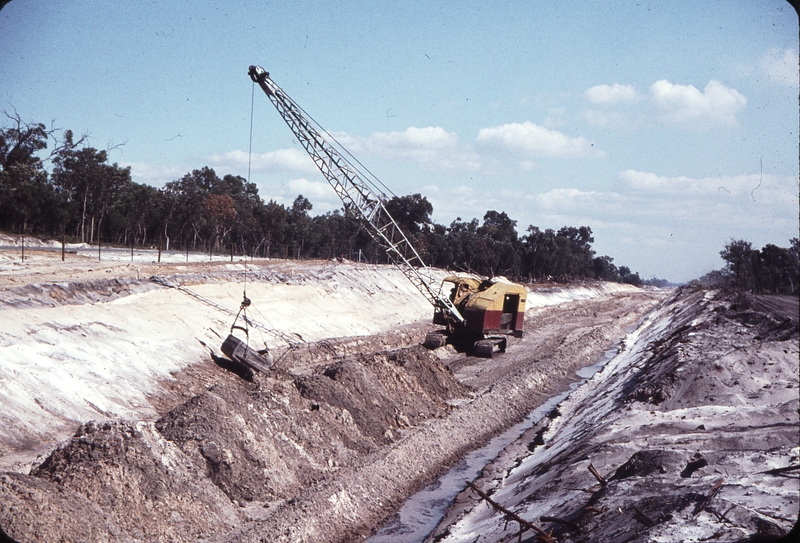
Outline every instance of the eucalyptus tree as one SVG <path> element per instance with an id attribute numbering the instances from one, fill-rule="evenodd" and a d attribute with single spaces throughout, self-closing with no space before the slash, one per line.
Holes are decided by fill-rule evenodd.
<path id="1" fill-rule="evenodd" d="M 160 193 L 158 189 L 150 185 L 137 183 L 131 181 L 124 184 L 117 193 L 115 200 L 109 211 L 109 225 L 118 243 L 125 246 L 130 246 L 146 244 L 150 235 L 155 235 L 159 220 L 158 214 Z"/>
<path id="2" fill-rule="evenodd" d="M 50 134 L 42 123 L 29 123 L 23 122 L 20 116 L 16 112 L 12 114 L 4 111 L 5 117 L 11 122 L 11 126 L 0 129 L 0 170 L 6 171 L 16 166 L 27 166 L 37 168 L 42 168 L 42 159 L 37 156 L 38 152 L 47 148 L 47 142 Z"/>
<path id="3" fill-rule="evenodd" d="M 623 280 L 621 275 L 626 269 L 629 274 L 629 269 L 623 265 L 619 270 L 613 262 L 613 258 L 609 256 L 605 256 L 594 257 L 592 264 L 592 271 L 594 278 L 599 280 L 619 282 Z"/>
<path id="4" fill-rule="evenodd" d="M 179 238 L 187 238 L 191 235 L 192 243 L 192 250 L 197 249 L 197 241 L 205 241 L 209 234 L 206 229 L 210 222 L 206 210 L 206 198 L 211 192 L 211 188 L 220 180 L 212 169 L 205 167 L 201 169 L 196 169 L 177 180 L 167 183 L 162 191 L 164 197 L 162 217 L 165 238 L 169 239 L 170 233 Z"/>
<path id="5" fill-rule="evenodd" d="M 449 226 L 447 233 L 447 238 L 452 251 L 452 262 L 449 263 L 458 271 L 471 271 L 478 265 L 475 255 L 479 250 L 477 246 L 477 242 L 480 237 L 478 233 L 479 224 L 478 219 L 474 218 L 467 222 L 462 220 L 461 217 L 457 217 Z"/>
<path id="6" fill-rule="evenodd" d="M 58 198 L 49 180 L 38 153 L 47 148 L 49 134 L 44 124 L 23 122 L 19 114 L 4 112 L 6 119 L 10 122 L 10 126 L 0 129 L 0 227 L 24 232 L 29 227 L 35 230 L 46 228 Z"/>
<path id="7" fill-rule="evenodd" d="M 208 194 L 205 200 L 205 213 L 209 220 L 213 231 L 212 243 L 216 245 L 218 252 L 226 239 L 236 224 L 237 213 L 233 199 L 229 194 Z"/>
<path id="8" fill-rule="evenodd" d="M 88 146 L 78 148 L 74 145 L 68 145 L 59 150 L 54 159 L 53 179 L 56 186 L 70 194 L 70 199 L 78 204 L 80 211 L 80 219 L 77 226 L 77 234 L 83 243 L 87 241 L 87 219 L 89 223 L 89 231 L 88 242 L 94 242 L 95 226 L 99 234 L 102 223 L 118 191 L 131 180 L 130 167 L 121 167 L 116 163 L 108 165 L 108 152 Z"/>
<path id="9" fill-rule="evenodd" d="M 313 208 L 312 203 L 300 193 L 295 199 L 288 213 L 288 223 L 289 239 L 294 245 L 294 253 L 296 258 L 300 258 L 303 254 L 305 242 L 312 230 L 312 221 L 308 212 Z"/>
<path id="10" fill-rule="evenodd" d="M 731 240 L 720 252 L 720 256 L 726 263 L 725 271 L 733 278 L 734 286 L 740 290 L 746 290 L 752 287 L 753 281 L 753 259 L 754 253 L 752 245 L 749 241 L 741 239 L 737 240 Z"/>
<path id="11" fill-rule="evenodd" d="M 522 238 L 523 249 L 524 273 L 533 281 L 539 281 L 549 279 L 553 273 L 552 262 L 556 250 L 555 233 L 553 229 L 547 229 L 543 231 L 538 226 L 530 225 L 527 230 L 527 234 Z"/>
<path id="12" fill-rule="evenodd" d="M 479 245 L 480 251 L 477 255 L 481 262 L 483 273 L 487 275 L 517 275 L 520 270 L 520 259 L 522 248 L 516 229 L 517 221 L 512 219 L 504 212 L 489 210 L 484 214 L 483 223 L 476 231 L 480 237 Z"/>
<path id="13" fill-rule="evenodd" d="M 577 278 L 585 278 L 590 276 L 595 252 L 590 246 L 594 241 L 591 228 L 587 226 L 575 227 L 564 226 L 556 232 L 555 241 L 556 246 L 553 261 L 553 275 L 565 281 Z"/>
<path id="14" fill-rule="evenodd" d="M 258 194 L 257 184 L 248 182 L 244 177 L 228 174 L 223 177 L 219 185 L 212 190 L 217 194 L 224 194 L 229 196 L 232 200 L 236 213 L 231 236 L 236 238 L 241 246 L 244 253 L 248 252 L 247 244 L 251 250 L 261 245 L 263 239 L 262 230 L 259 224 L 258 219 L 265 204 Z M 231 239 L 231 243 L 235 243 L 235 239 Z"/>
<path id="15" fill-rule="evenodd" d="M 272 254 L 273 248 L 286 242 L 288 231 L 288 217 L 289 213 L 285 206 L 270 199 L 263 207 L 258 209 L 258 215 L 257 219 L 262 236 L 259 246 L 264 245 L 264 256 L 269 258 Z"/>

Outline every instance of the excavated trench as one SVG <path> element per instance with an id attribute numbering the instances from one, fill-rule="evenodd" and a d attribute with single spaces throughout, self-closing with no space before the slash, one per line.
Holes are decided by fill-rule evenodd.
<path id="1" fill-rule="evenodd" d="M 553 395 L 568 388 L 576 370 L 598 360 L 663 297 L 664 293 L 628 292 L 530 311 L 525 338 L 493 360 L 470 358 L 446 348 L 430 352 L 419 345 L 429 325 L 404 326 L 382 335 L 310 343 L 286 353 L 269 375 L 257 374 L 249 381 L 206 360 L 183 369 L 161 395 L 149 399 L 159 415 L 152 420 L 112 420 L 83 423 L 75 434 L 27 473 L 0 472 L 0 526 L 15 541 L 358 541 L 397 510 L 404 499 L 499 433 L 518 422 Z"/>
<path id="2" fill-rule="evenodd" d="M 533 533 L 516 520 L 510 522 L 500 507 L 539 527 L 561 543 L 710 541 L 737 542 L 797 541 L 797 521 L 800 514 L 798 387 L 798 302 L 796 297 L 758 296 L 683 288 L 649 315 L 646 322 L 626 340 L 625 348 L 589 381 L 570 394 L 551 415 L 526 432 L 483 470 L 473 483 L 499 507 L 484 502 L 473 488 L 465 488 L 427 541 L 444 543 L 495 542 L 536 539 Z"/>

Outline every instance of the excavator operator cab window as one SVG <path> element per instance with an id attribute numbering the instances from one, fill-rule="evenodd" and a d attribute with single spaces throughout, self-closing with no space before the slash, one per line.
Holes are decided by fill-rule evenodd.
<path id="1" fill-rule="evenodd" d="M 445 285 L 450 285 L 450 293 L 449 297 L 451 301 L 457 304 L 459 303 L 470 294 L 470 289 L 468 283 L 452 283 L 448 281 L 443 282 L 441 291 L 444 292 L 445 290 Z"/>
<path id="2" fill-rule="evenodd" d="M 441 296 L 447 291 L 450 301 L 454 300 L 457 290 L 457 285 L 448 281 L 442 281 L 439 291 Z"/>

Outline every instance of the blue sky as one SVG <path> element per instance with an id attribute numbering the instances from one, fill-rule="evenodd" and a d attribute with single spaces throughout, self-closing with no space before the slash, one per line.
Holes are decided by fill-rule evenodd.
<path id="1" fill-rule="evenodd" d="M 19 112 L 23 119 L 90 134 L 90 144 L 101 149 L 125 143 L 109 155 L 112 161 L 131 166 L 134 180 L 160 186 L 206 164 L 221 174 L 247 175 L 252 84 L 247 74 L 249 64 L 262 65 L 285 91 L 398 195 L 421 192 L 433 203 L 435 221 L 447 225 L 457 217 L 481 219 L 489 209 L 507 211 L 523 235 L 528 227 L 592 226 L 596 250 L 648 278 L 655 276 L 684 282 L 723 265 L 718 253 L 731 238 L 786 246 L 798 233 L 798 15 L 782 0 L 669 1 L 345 2 L 138 2 L 13 0 L 0 10 L 0 110 Z M 259 88 L 255 88 L 252 175 L 264 199 L 290 204 L 300 192 L 311 200 L 316 214 L 339 208 L 340 203 Z"/>

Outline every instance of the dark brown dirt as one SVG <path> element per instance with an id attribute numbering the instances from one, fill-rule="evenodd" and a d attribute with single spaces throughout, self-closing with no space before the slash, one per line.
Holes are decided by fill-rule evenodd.
<path id="1" fill-rule="evenodd" d="M 164 541 L 180 539 L 208 540 L 234 526 L 238 520 L 235 508 L 223 493 L 204 477 L 199 477 L 194 467 L 168 442 L 159 435 L 152 423 L 117 422 L 83 424 L 74 437 L 58 449 L 28 476 L 7 473 L 0 476 L 3 525 L 9 536 L 19 541 Z"/>

